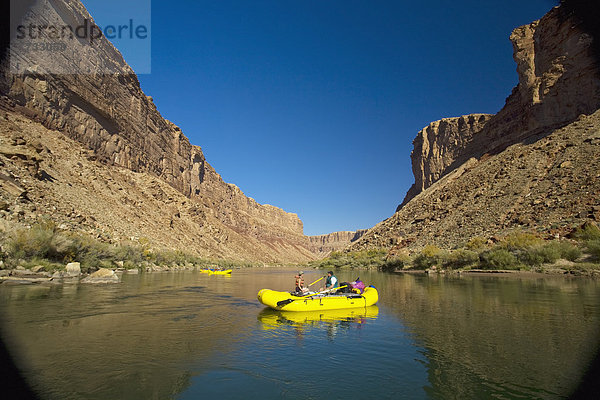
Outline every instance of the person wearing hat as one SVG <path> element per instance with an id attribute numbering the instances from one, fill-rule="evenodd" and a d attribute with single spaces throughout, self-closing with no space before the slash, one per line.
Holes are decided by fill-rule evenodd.
<path id="1" fill-rule="evenodd" d="M 338 288 L 339 286 L 337 278 L 334 276 L 333 271 L 329 271 L 327 274 L 325 289 L 331 289 Z"/>
<path id="2" fill-rule="evenodd" d="M 295 292 L 300 294 L 308 292 L 308 288 L 304 287 L 305 284 L 303 276 L 304 272 L 299 270 L 298 275 L 295 276 L 296 281 L 295 283 L 296 287 L 295 288 Z"/>

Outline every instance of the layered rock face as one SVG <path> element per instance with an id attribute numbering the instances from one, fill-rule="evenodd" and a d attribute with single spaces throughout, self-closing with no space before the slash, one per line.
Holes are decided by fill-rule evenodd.
<path id="1" fill-rule="evenodd" d="M 151 98 L 144 94 L 136 76 L 121 55 L 104 36 L 92 45 L 82 40 L 66 40 L 67 50 L 58 57 L 50 52 L 11 53 L 11 58 L 4 58 L 0 67 L 0 103 L 5 110 L 14 111 L 43 124 L 47 129 L 59 131 L 93 152 L 93 158 L 105 165 L 122 167 L 137 173 L 147 173 L 160 179 L 188 198 L 205 206 L 217 221 L 240 234 L 266 241 L 286 240 L 295 245 L 305 246 L 307 242 L 303 235 L 303 225 L 297 215 L 269 205 L 262 205 L 247 197 L 234 185 L 226 184 L 206 160 L 200 147 L 192 146 L 179 127 L 161 117 Z M 57 26 L 68 24 L 75 26 L 92 19 L 80 1 L 54 1 L 37 3 L 26 17 L 41 19 Z M 10 61 L 29 66 L 25 74 L 10 74 Z M 79 72 L 68 74 L 47 74 L 48 64 L 54 69 Z"/>
<path id="2" fill-rule="evenodd" d="M 58 131 L 49 129 L 14 111 L 5 111 L 0 108 L 0 233 L 50 220 L 60 229 L 90 236 L 104 242 L 147 244 L 153 249 L 180 250 L 205 257 L 268 263 L 309 261 L 317 256 L 309 250 L 308 239 L 283 232 L 279 238 L 274 235 L 271 220 L 245 215 L 247 225 L 257 230 L 263 229 L 272 236 L 246 233 L 251 230 L 234 229 L 220 221 L 224 216 L 217 215 L 211 198 L 189 198 L 159 178 L 148 173 L 134 172 L 125 168 L 99 162 L 93 151 Z M 230 190 L 240 190 L 231 185 Z"/>
<path id="3" fill-rule="evenodd" d="M 376 247 L 419 249 L 428 244 L 451 248 L 477 235 L 488 237 L 518 229 L 532 230 L 551 236 L 563 234 L 587 221 L 600 219 L 600 180 L 598 160 L 600 137 L 600 72 L 594 53 L 594 39 L 580 28 L 579 24 L 558 7 L 548 12 L 541 20 L 515 29 L 511 36 L 519 80 L 502 110 L 493 116 L 477 115 L 442 120 L 433 123 L 418 134 L 412 156 L 415 183 L 394 215 L 374 227 L 347 249 L 355 250 Z"/>
<path id="4" fill-rule="evenodd" d="M 355 231 L 343 231 L 335 232 L 323 235 L 311 236 L 307 236 L 310 244 L 310 249 L 318 255 L 323 257 L 326 256 L 332 252 L 341 250 L 352 243 L 359 239 L 368 230 L 359 230 Z"/>
<path id="5" fill-rule="evenodd" d="M 518 143 L 510 146 L 501 153 L 478 160 L 474 158 L 449 173 L 412 199 L 391 217 L 375 226 L 346 249 L 357 250 L 383 247 L 394 251 L 406 249 L 410 252 L 417 251 L 429 244 L 448 249 L 464 245 L 471 237 L 480 236 L 488 239 L 515 231 L 531 231 L 548 238 L 565 235 L 589 221 L 600 222 L 600 114 L 600 110 L 589 116 L 583 116 L 574 122 L 532 143 Z"/>
<path id="6" fill-rule="evenodd" d="M 413 142 L 414 149 L 411 154 L 412 168 L 415 179 L 414 183 L 405 196 L 405 200 L 399 207 L 435 182 L 445 173 L 447 168 L 461 155 L 464 149 L 473 139 L 474 135 L 480 132 L 493 115 L 486 114 L 473 114 L 454 118 L 446 118 L 431 123 L 419 132 Z"/>
<path id="7" fill-rule="evenodd" d="M 464 129 L 450 128 L 451 132 L 458 133 L 447 135 L 447 126 L 440 126 L 445 120 L 450 124 L 457 119 L 444 120 L 434 123 L 420 132 L 415 140 L 412 158 L 415 183 L 408 192 L 401 206 L 405 204 L 438 179 L 464 163 L 472 157 L 479 158 L 486 154 L 496 154 L 513 144 L 541 137 L 573 121 L 581 114 L 590 114 L 600 107 L 600 76 L 594 53 L 593 38 L 578 27 L 577 23 L 563 12 L 562 7 L 555 7 L 540 20 L 515 29 L 510 36 L 514 51 L 513 57 L 517 65 L 519 84 L 514 88 L 505 105 L 496 115 L 483 117 L 479 114 L 461 117 L 457 120 L 478 120 Z M 457 140 L 456 135 L 465 137 Z"/>

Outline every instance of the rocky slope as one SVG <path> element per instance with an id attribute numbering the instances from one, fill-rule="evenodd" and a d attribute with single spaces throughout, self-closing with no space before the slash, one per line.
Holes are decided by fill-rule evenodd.
<path id="1" fill-rule="evenodd" d="M 600 70 L 593 53 L 594 39 L 558 7 L 553 9 L 540 20 L 518 28 L 511 34 L 520 82 L 508 98 L 503 109 L 494 116 L 468 116 L 436 122 L 418 133 L 412 155 L 415 183 L 394 215 L 371 229 L 347 249 L 354 250 L 375 247 L 416 250 L 428 244 L 451 248 L 477 235 L 487 237 L 518 229 L 538 231 L 547 236 L 564 233 L 588 220 L 600 220 L 600 110 Z"/>
<path id="2" fill-rule="evenodd" d="M 223 223 L 210 198 L 190 198 L 152 174 L 135 172 L 123 167 L 105 164 L 97 159 L 94 151 L 87 149 L 80 143 L 12 111 L 0 111 L 0 232 L 19 226 L 27 226 L 46 218 L 53 220 L 61 229 L 88 234 L 93 237 L 108 242 L 147 241 L 155 248 L 178 249 L 204 256 L 238 260 L 273 262 L 296 262 L 315 258 L 304 236 L 269 237 L 233 228 Z M 272 222 L 265 218 L 245 215 L 247 224 L 259 231 L 268 229 Z M 240 191 L 232 186 L 230 191 Z"/>
<path id="3" fill-rule="evenodd" d="M 513 57 L 517 65 L 519 82 L 507 99 L 504 107 L 496 115 L 483 117 L 479 114 L 457 118 L 464 121 L 462 127 L 439 127 L 434 123 L 420 132 L 415 140 L 412 158 L 415 183 L 404 198 L 403 205 L 442 176 L 447 174 L 473 157 L 480 158 L 486 153 L 496 154 L 513 144 L 545 135 L 573 121 L 581 114 L 590 114 L 600 107 L 600 79 L 593 46 L 594 39 L 582 30 L 572 17 L 566 15 L 562 7 L 555 7 L 538 21 L 515 29 L 510 36 L 514 51 Z"/>
<path id="4" fill-rule="evenodd" d="M 359 239 L 368 230 L 358 230 L 356 231 L 345 231 L 335 232 L 323 235 L 312 236 L 308 236 L 311 250 L 320 257 L 324 257 L 334 251 L 339 251 Z"/>
<path id="5" fill-rule="evenodd" d="M 19 151 L 20 140 L 44 142 L 47 134 L 57 144 L 61 143 L 58 132 L 68 138 L 73 149 L 54 149 L 59 156 L 46 158 L 34 152 L 32 157 L 15 155 L 29 163 L 38 164 L 47 162 L 60 169 L 73 162 L 74 171 L 88 177 L 78 183 L 77 174 L 52 181 L 46 180 L 39 184 L 22 169 L 8 171 L 3 167 L 4 182 L 15 181 L 9 174 L 23 175 L 32 186 L 28 193 L 40 189 L 49 204 L 56 200 L 52 216 L 59 219 L 68 215 L 58 215 L 63 208 L 78 208 L 82 202 L 89 201 L 86 207 L 103 229 L 110 230 L 114 227 L 116 236 L 135 236 L 134 227 L 146 226 L 144 234 L 159 243 L 176 242 L 181 246 L 200 252 L 215 250 L 213 254 L 267 261 L 305 261 L 314 257 L 308 249 L 308 241 L 303 235 L 303 225 L 297 215 L 269 205 L 262 205 L 247 197 L 234 185 L 225 183 L 206 160 L 200 147 L 192 145 L 177 126 L 163 118 L 150 98 L 144 94 L 134 73 L 111 43 L 102 37 L 92 45 L 80 40 L 66 40 L 67 50 L 58 56 L 51 52 L 13 52 L 12 59 L 29 66 L 25 74 L 10 74 L 9 58 L 4 57 L 0 65 L 0 105 L 5 111 L 2 123 L 7 137 L 23 137 L 16 139 L 6 139 L 7 146 L 17 146 L 7 152 Z M 58 1 L 53 3 L 39 2 L 27 17 L 35 21 L 41 18 L 49 24 L 75 26 L 92 19 L 80 1 Z M 78 191 L 89 190 L 87 178 L 96 177 L 91 184 L 98 198 L 95 205 L 92 195 L 80 199 Z M 179 220 L 182 224 L 174 233 L 179 238 L 165 239 L 163 229 L 178 225 Z M 128 193 L 126 182 L 134 180 L 140 187 L 139 194 Z M 121 187 L 123 204 L 119 205 L 113 191 L 115 182 Z M 53 182 L 70 183 L 73 191 L 50 186 Z M 8 203 L 16 201 L 18 189 L 4 195 Z M 48 65 L 54 70 L 76 71 L 70 74 L 47 74 Z M 190 240 L 199 232 L 212 244 Z M 60 171 L 45 165 L 48 174 L 62 175 Z M 280 246 L 273 256 L 268 254 L 273 246 Z M 127 233 L 125 221 L 129 221 L 132 232 Z M 112 212 L 113 205 L 124 213 Z M 101 210 L 110 215 L 94 215 Z M 188 225 L 201 224 L 196 230 Z M 288 254 L 282 248 L 294 249 Z M 151 189 L 147 194 L 140 188 Z M 216 232 L 207 228 L 208 223 Z"/>
<path id="6" fill-rule="evenodd" d="M 372 228 L 360 239 L 349 247 L 353 250 L 375 247 L 418 250 L 431 243 L 443 248 L 451 248 L 465 243 L 474 236 L 489 238 L 516 230 L 539 232 L 542 236 L 551 237 L 565 234 L 589 220 L 600 221 L 600 122 L 600 110 L 589 116 L 583 116 L 573 123 L 531 143 L 518 143 L 496 155 L 470 160 L 441 179 L 415 197 L 391 217 Z"/>

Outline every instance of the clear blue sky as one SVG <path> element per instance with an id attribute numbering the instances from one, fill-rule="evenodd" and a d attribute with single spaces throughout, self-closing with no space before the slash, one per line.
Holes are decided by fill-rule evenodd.
<path id="1" fill-rule="evenodd" d="M 180 126 L 192 143 L 201 146 L 207 158 L 224 180 L 239 186 L 247 196 L 298 214 L 303 221 L 305 234 L 311 235 L 370 227 L 392 215 L 413 181 L 409 154 L 415 134 L 432 120 L 478 112 L 496 113 L 518 81 L 509 36 L 513 28 L 541 18 L 556 2 L 550 0 L 508 1 L 443 1 L 261 0 L 183 1 L 152 1 L 152 73 L 139 75 L 143 90 L 153 98 L 162 115 Z"/>

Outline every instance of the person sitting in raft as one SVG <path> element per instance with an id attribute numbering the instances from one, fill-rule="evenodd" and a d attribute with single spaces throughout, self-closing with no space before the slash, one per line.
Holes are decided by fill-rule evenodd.
<path id="1" fill-rule="evenodd" d="M 334 289 L 339 287 L 338 281 L 336 277 L 334 275 L 332 271 L 330 271 L 327 273 L 327 277 L 325 286 L 325 290 Z"/>
<path id="2" fill-rule="evenodd" d="M 362 294 L 363 293 L 365 289 L 365 285 L 364 282 L 361 281 L 360 278 L 357 278 L 355 282 L 350 283 L 350 286 L 353 292 L 360 294 Z"/>
<path id="3" fill-rule="evenodd" d="M 304 286 L 305 284 L 303 276 L 303 271 L 299 271 L 298 275 L 295 276 L 296 281 L 295 282 L 296 287 L 295 288 L 295 292 L 299 294 L 307 293 L 308 292 L 308 288 Z"/>

